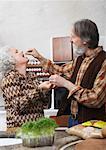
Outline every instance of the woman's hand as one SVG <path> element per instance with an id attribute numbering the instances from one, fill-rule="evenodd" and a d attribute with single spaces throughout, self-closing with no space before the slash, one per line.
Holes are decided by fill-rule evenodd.
<path id="1" fill-rule="evenodd" d="M 28 55 L 32 55 L 34 57 L 39 59 L 41 56 L 38 51 L 34 48 L 30 49 L 29 48 L 25 54 Z"/>
<path id="2" fill-rule="evenodd" d="M 44 81 L 46 82 L 42 82 L 39 86 L 39 88 L 44 90 L 48 90 L 52 88 L 52 84 L 48 81 Z"/>

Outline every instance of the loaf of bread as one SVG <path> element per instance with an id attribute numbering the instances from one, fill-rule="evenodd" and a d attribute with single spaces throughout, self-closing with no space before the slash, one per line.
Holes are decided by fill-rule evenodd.
<path id="1" fill-rule="evenodd" d="M 103 137 L 106 138 L 106 125 L 103 129 L 102 127 L 101 133 L 102 132 Z"/>

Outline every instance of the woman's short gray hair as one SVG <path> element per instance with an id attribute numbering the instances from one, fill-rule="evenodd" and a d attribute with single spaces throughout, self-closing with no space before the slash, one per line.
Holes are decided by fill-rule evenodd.
<path id="1" fill-rule="evenodd" d="M 0 48 L 0 79 L 1 81 L 5 73 L 10 71 L 10 70 L 14 69 L 15 63 L 15 59 L 11 56 L 10 51 L 9 49 L 11 48 L 7 46 L 3 46 L 5 47 Z"/>

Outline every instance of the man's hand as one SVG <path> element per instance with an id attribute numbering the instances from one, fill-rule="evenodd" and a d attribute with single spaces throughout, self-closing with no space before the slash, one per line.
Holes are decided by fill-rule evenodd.
<path id="1" fill-rule="evenodd" d="M 50 83 L 58 87 L 64 87 L 64 86 L 67 81 L 67 80 L 59 75 L 55 74 L 56 75 L 51 75 L 49 78 Z"/>
<path id="2" fill-rule="evenodd" d="M 34 57 L 39 59 L 41 56 L 38 51 L 34 48 L 30 49 L 28 49 L 25 54 L 28 55 L 32 55 Z"/>
<path id="3" fill-rule="evenodd" d="M 60 76 L 60 75 L 54 74 L 56 75 L 51 75 L 49 78 L 49 80 L 51 84 L 56 86 L 59 87 L 64 87 L 70 91 L 71 90 L 78 88 L 78 86 L 77 86 L 71 82 L 67 80 L 63 77 Z"/>

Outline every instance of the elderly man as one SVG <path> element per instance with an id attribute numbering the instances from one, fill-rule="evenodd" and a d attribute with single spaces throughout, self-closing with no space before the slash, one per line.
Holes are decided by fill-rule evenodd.
<path id="1" fill-rule="evenodd" d="M 98 29 L 95 23 L 92 21 L 88 19 L 84 19 L 76 22 L 74 24 L 71 31 L 71 36 L 70 40 L 71 40 L 76 48 L 76 52 L 79 56 L 72 61 L 67 64 L 60 66 L 54 64 L 49 60 L 48 60 L 41 55 L 40 55 L 36 49 L 28 49 L 27 54 L 31 55 L 37 58 L 41 63 L 44 69 L 45 69 L 51 74 L 50 79 L 50 83 L 51 83 L 56 87 L 62 87 L 66 89 L 66 93 L 67 93 L 61 101 L 60 107 L 59 110 L 58 115 L 68 114 L 71 115 L 72 123 L 74 123 L 70 125 L 74 125 L 75 122 L 80 123 L 85 121 L 94 119 L 99 120 L 106 120 L 105 104 L 106 98 L 106 53 L 101 46 L 98 46 L 99 40 L 99 36 Z"/>

